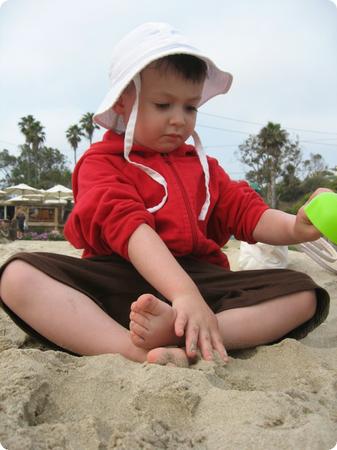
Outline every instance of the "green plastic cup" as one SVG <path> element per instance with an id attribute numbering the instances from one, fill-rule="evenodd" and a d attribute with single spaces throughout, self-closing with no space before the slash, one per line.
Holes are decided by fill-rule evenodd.
<path id="1" fill-rule="evenodd" d="M 332 192 L 323 192 L 312 199 L 304 208 L 306 214 L 312 224 L 326 237 L 335 244 L 337 244 L 337 194 Z"/>

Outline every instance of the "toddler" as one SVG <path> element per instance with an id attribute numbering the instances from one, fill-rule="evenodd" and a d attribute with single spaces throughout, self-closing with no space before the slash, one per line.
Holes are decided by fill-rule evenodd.
<path id="1" fill-rule="evenodd" d="M 114 49 L 110 74 L 111 88 L 94 117 L 96 123 L 107 129 L 102 141 L 92 145 L 76 165 L 73 176 L 74 206 L 65 226 L 65 236 L 77 248 L 84 249 L 82 259 L 48 253 L 17 253 L 0 268 L 2 307 L 20 327 L 50 346 L 80 355 L 119 353 L 134 361 L 186 365 L 200 352 L 203 359 L 212 360 L 215 351 L 224 361 L 228 360 L 227 351 L 276 342 L 285 337 L 301 338 L 320 324 L 328 314 L 329 294 L 305 274 L 285 269 L 232 272 L 222 248 L 233 234 L 236 239 L 251 243 L 262 242 L 274 245 L 285 245 L 319 239 L 320 234 L 312 225 L 301 208 L 296 216 L 269 208 L 258 194 L 246 183 L 231 180 L 215 159 L 205 155 L 195 128 L 198 107 L 214 96 L 226 93 L 231 86 L 232 76 L 218 68 L 213 61 L 167 24 L 147 23 L 137 28 L 120 41 Z M 185 143 L 192 136 L 195 145 Z"/>

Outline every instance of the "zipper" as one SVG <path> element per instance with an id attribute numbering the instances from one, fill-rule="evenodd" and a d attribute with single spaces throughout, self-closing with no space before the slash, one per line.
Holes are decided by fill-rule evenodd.
<path id="1" fill-rule="evenodd" d="M 197 232 L 195 224 L 194 215 L 190 204 L 189 199 L 179 174 L 170 158 L 168 153 L 162 153 L 163 158 L 167 165 L 169 165 L 180 189 L 188 216 L 189 220 L 192 237 L 192 251 L 196 250 L 198 242 Z"/>

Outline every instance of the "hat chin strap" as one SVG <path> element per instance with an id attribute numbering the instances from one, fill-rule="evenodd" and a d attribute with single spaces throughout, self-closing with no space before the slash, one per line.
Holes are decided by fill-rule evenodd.
<path id="1" fill-rule="evenodd" d="M 124 158 L 131 164 L 138 167 L 142 170 L 148 175 L 155 181 L 163 186 L 165 193 L 163 198 L 159 204 L 153 207 L 146 209 L 151 213 L 158 211 L 166 203 L 168 196 L 167 183 L 163 176 L 157 172 L 150 168 L 144 165 L 130 160 L 129 155 L 131 151 L 133 144 L 134 133 L 137 117 L 139 101 L 139 96 L 141 83 L 139 74 L 137 74 L 133 80 L 136 90 L 136 97 L 125 132 L 124 147 Z"/>
<path id="2" fill-rule="evenodd" d="M 193 131 L 192 135 L 199 160 L 203 169 L 205 179 L 206 199 L 199 214 L 198 220 L 204 221 L 207 215 L 208 210 L 210 205 L 210 196 L 209 185 L 210 179 L 209 168 L 206 154 L 205 153 L 199 136 L 196 131 Z"/>
<path id="3" fill-rule="evenodd" d="M 141 169 L 155 181 L 163 186 L 165 193 L 160 203 L 153 207 L 146 209 L 151 213 L 158 211 L 166 203 L 168 196 L 167 182 L 162 175 L 150 168 L 142 164 L 132 161 L 129 157 L 133 144 L 134 134 L 137 118 L 141 85 L 140 75 L 137 73 L 133 80 L 136 90 L 136 98 L 125 130 L 124 149 L 124 158 L 131 164 Z M 192 135 L 197 153 L 204 172 L 205 179 L 206 199 L 198 218 L 200 220 L 205 220 L 210 204 L 209 179 L 209 169 L 206 155 L 205 154 L 198 134 L 194 131 Z"/>

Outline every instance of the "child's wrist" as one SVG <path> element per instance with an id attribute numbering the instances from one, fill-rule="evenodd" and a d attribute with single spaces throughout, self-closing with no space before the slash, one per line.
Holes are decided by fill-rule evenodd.
<path id="1" fill-rule="evenodd" d="M 190 301 L 193 301 L 195 304 L 199 299 L 199 301 L 204 302 L 204 300 L 199 291 L 196 287 L 190 291 L 184 292 L 174 296 L 171 302 L 173 306 L 181 303 L 185 304 Z"/>

